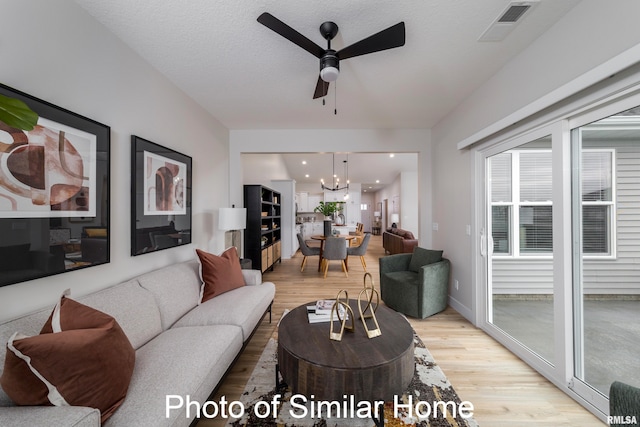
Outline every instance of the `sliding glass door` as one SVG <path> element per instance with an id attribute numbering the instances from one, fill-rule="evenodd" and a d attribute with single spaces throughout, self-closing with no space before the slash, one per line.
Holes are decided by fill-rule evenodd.
<path id="1" fill-rule="evenodd" d="M 551 135 L 546 135 L 488 156 L 486 161 L 488 183 L 487 224 L 489 232 L 488 254 L 490 289 L 488 320 L 511 338 L 551 364 L 554 359 L 554 321 L 552 195 L 552 162 Z"/>
<path id="2" fill-rule="evenodd" d="M 574 374 L 579 388 L 595 390 L 604 397 L 608 396 L 610 384 L 617 380 L 640 386 L 640 262 L 640 108 L 633 108 L 571 129 L 573 173 L 572 186 L 573 224 L 576 241 L 574 248 L 574 333 L 575 337 Z"/>
<path id="3" fill-rule="evenodd" d="M 640 107 L 628 108 L 640 104 L 640 89 L 638 95 L 590 109 L 571 117 L 563 117 L 527 133 L 502 140 L 479 151 L 478 160 L 484 184 L 478 206 L 483 214 L 480 239 L 483 272 L 486 280 L 482 293 L 485 317 L 480 322 L 482 328 L 562 389 L 603 418 L 608 414 L 608 396 L 611 383 L 618 380 L 640 388 L 640 230 Z"/>

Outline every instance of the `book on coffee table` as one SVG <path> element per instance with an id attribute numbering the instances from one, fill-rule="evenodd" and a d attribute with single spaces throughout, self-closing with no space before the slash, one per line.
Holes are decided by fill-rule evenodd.
<path id="1" fill-rule="evenodd" d="M 307 311 L 309 323 L 314 323 L 329 322 L 331 319 L 331 311 L 334 304 L 336 300 L 318 300 L 315 306 L 311 305 L 307 306 Z M 344 307 L 339 306 L 338 310 L 341 318 L 346 316 L 348 320 L 348 316 L 345 311 Z M 338 320 L 337 318 L 333 320 Z"/>

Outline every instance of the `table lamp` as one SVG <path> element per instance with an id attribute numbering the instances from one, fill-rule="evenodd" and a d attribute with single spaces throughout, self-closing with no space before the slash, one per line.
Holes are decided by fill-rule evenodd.
<path id="1" fill-rule="evenodd" d="M 392 228 L 396 228 L 398 227 L 397 224 L 399 221 L 399 214 L 395 213 L 391 215 L 391 220 L 392 224 L 391 226 Z"/>
<path id="2" fill-rule="evenodd" d="M 246 229 L 246 208 L 237 208 L 233 207 L 231 208 L 220 208 L 219 213 L 218 229 L 228 231 L 225 234 L 225 247 L 233 246 L 237 248 L 239 256 L 241 256 L 241 243 L 237 237 L 240 231 Z M 228 238 L 230 236 L 231 241 L 229 245 Z"/>

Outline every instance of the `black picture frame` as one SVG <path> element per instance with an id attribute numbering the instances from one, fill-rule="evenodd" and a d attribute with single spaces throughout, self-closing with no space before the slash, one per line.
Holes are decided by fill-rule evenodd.
<path id="1" fill-rule="evenodd" d="M 192 215 L 192 161 L 191 157 L 132 134 L 131 141 L 131 255 L 136 256 L 191 243 Z"/>
<path id="2" fill-rule="evenodd" d="M 5 166 L 0 172 L 0 278 L 0 286 L 4 286 L 102 264 L 110 263 L 110 127 L 0 83 L 0 94 L 23 101 L 39 116 L 38 125 L 30 132 L 9 127 L 0 120 L 0 157 Z M 85 232 L 90 227 L 91 237 Z"/>

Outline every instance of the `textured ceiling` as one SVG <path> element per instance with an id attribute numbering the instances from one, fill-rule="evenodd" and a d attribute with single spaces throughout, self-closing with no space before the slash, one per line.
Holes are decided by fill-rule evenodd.
<path id="1" fill-rule="evenodd" d="M 294 0 L 281 1 L 261 0 L 239 1 L 186 0 L 76 0 L 76 2 L 229 129 L 354 129 L 431 128 L 505 64 L 525 48 L 573 7 L 579 0 L 540 0 L 501 42 L 479 42 L 480 36 L 511 3 L 506 0 Z M 340 62 L 341 72 L 336 84 L 331 85 L 326 101 L 312 99 L 319 70 L 318 58 L 256 22 L 262 12 L 269 12 L 322 47 L 327 46 L 318 29 L 323 21 L 333 21 L 340 27 L 331 47 L 338 50 L 402 21 L 406 27 L 406 43 L 403 47 L 348 59 Z M 416 155 L 407 154 L 390 161 L 388 154 L 352 153 L 349 162 L 351 180 L 376 188 L 391 183 L 401 170 L 416 170 Z M 282 154 L 288 174 L 299 183 L 318 182 L 320 176 L 329 174 L 331 166 L 326 154 L 304 155 L 309 163 L 302 168 L 300 155 Z"/>
<path id="2" fill-rule="evenodd" d="M 368 0 L 223 1 L 199 0 L 76 0 L 76 2 L 201 105 L 229 129 L 412 128 L 431 128 L 479 86 L 565 14 L 578 0 L 542 0 L 520 21 L 515 29 L 501 42 L 479 42 L 478 38 L 509 4 L 506 0 L 409 0 L 400 1 Z M 336 22 L 340 29 L 331 46 L 338 50 L 403 20 L 406 25 L 406 45 L 400 48 L 348 59 L 341 62 L 341 73 L 336 85 L 331 87 L 324 107 L 321 100 L 312 100 L 319 64 L 315 57 L 257 22 L 257 17 L 266 10 L 322 47 L 327 45 L 317 29 L 327 19 Z"/>

